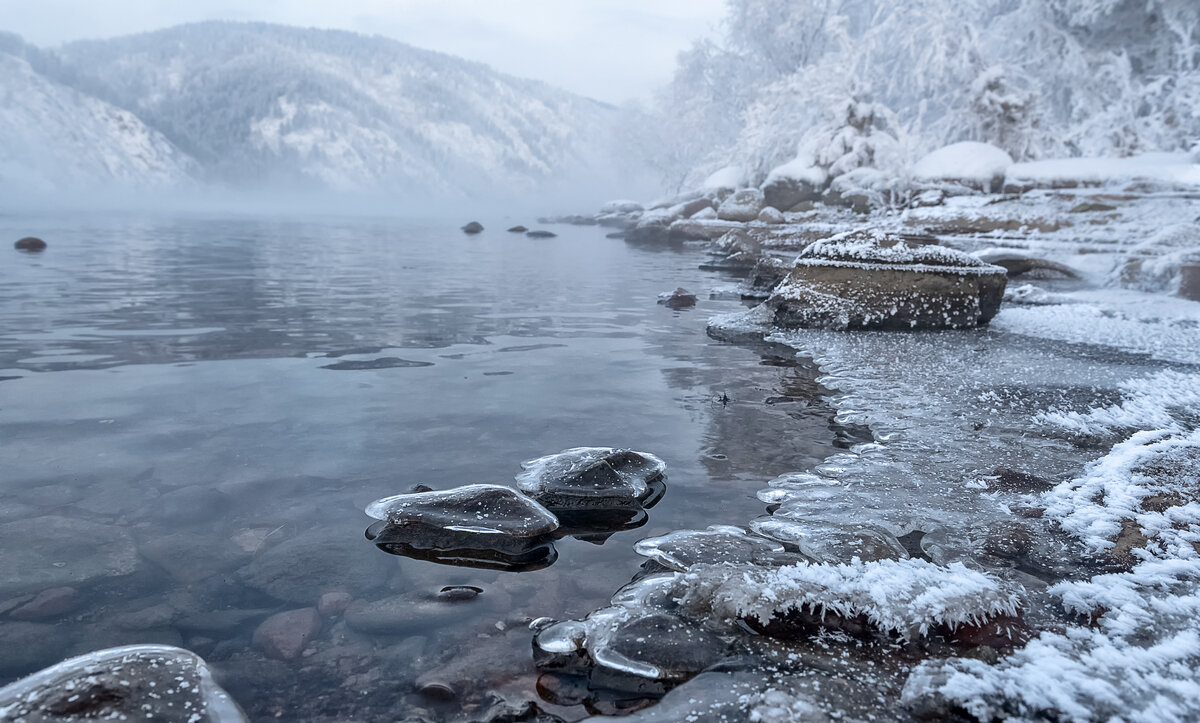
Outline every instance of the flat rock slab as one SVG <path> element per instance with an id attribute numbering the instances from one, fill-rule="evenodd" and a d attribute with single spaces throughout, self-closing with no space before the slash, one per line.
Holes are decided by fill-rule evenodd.
<path id="1" fill-rule="evenodd" d="M 185 721 L 199 723 L 241 723 L 247 720 L 240 708 L 213 680 L 210 670 L 202 659 L 187 650 L 161 645 L 138 645 L 99 651 L 67 660 L 0 689 L 0 719 L 39 723 L 99 720 L 131 720 Z"/>
<path id="2" fill-rule="evenodd" d="M 130 533 L 118 527 L 58 516 L 45 516 L 0 524 L 0 543 L 5 551 L 0 557 L 0 598 L 53 587 L 77 586 L 104 578 L 129 575 L 137 569 L 139 561 L 136 547 Z"/>

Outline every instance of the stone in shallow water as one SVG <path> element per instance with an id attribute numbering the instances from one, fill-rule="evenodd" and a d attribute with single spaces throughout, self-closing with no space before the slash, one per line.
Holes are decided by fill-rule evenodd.
<path id="1" fill-rule="evenodd" d="M 647 453 L 607 447 L 579 447 L 524 462 L 524 472 L 516 477 L 517 485 L 523 492 L 551 510 L 571 510 L 644 506 L 656 493 L 655 485 L 662 482 L 666 465 L 661 459 Z"/>
<path id="2" fill-rule="evenodd" d="M 239 723 L 247 720 L 242 711 L 214 681 L 205 661 L 188 651 L 168 646 L 140 645 L 102 650 L 67 660 L 0 689 L 0 719 L 45 723 L 96 720 L 153 720 L 184 723 Z"/>
<path id="3" fill-rule="evenodd" d="M 340 591 L 358 594 L 377 588 L 387 579 L 388 567 L 386 560 L 366 549 L 360 540 L 345 537 L 339 530 L 313 530 L 288 539 L 260 552 L 236 574 L 246 586 L 281 600 L 303 604 L 311 604 L 325 591 Z"/>
<path id="4" fill-rule="evenodd" d="M 679 310 L 693 307 L 697 304 L 697 299 L 696 295 L 681 287 L 677 287 L 674 291 L 660 293 L 658 296 L 658 304 L 664 305 L 673 310 Z"/>
<path id="5" fill-rule="evenodd" d="M 443 530 L 422 525 L 392 525 L 380 520 L 367 528 L 365 536 L 381 550 L 390 554 L 455 566 L 519 572 L 542 569 L 556 562 L 558 554 L 553 542 L 546 537 L 515 538 L 503 535 Z"/>
<path id="6" fill-rule="evenodd" d="M 557 518 L 540 504 L 508 487 L 488 484 L 474 484 L 443 491 L 434 491 L 396 495 L 378 500 L 366 507 L 366 514 L 395 526 L 418 525 L 443 531 L 515 538 L 533 538 L 551 534 L 560 527 Z"/>
<path id="7" fill-rule="evenodd" d="M 794 268 L 763 305 L 774 324 L 785 327 L 818 328 L 845 330 L 873 329 L 894 330 L 965 328 L 986 324 L 999 309 L 1007 279 L 1005 268 L 990 265 L 971 255 L 941 246 L 914 244 L 900 236 L 874 231 L 859 231 L 838 235 L 811 245 L 799 254 Z"/>
<path id="8" fill-rule="evenodd" d="M 740 563 L 761 562 L 784 557 L 785 547 L 778 542 L 749 534 L 741 528 L 730 526 L 711 526 L 706 530 L 678 530 L 659 537 L 643 539 L 634 546 L 636 552 L 674 570 L 685 571 L 693 565 L 700 563 L 716 564 L 727 562 Z M 798 557 L 788 562 L 801 561 Z"/>
<path id="9" fill-rule="evenodd" d="M 896 560 L 908 558 L 907 551 L 897 538 L 886 530 L 869 525 L 835 524 L 812 520 L 796 520 L 774 516 L 765 516 L 753 520 L 750 525 L 753 531 L 768 538 L 793 546 L 808 558 L 821 563 L 838 563 L 849 562 L 855 558 L 865 562 L 888 559 Z"/>
<path id="10" fill-rule="evenodd" d="M 138 554 L 131 535 L 122 528 L 58 516 L 45 516 L 0 524 L 0 541 L 5 552 L 0 557 L 0 599 L 17 594 L 51 587 L 83 584 L 103 578 L 128 575 L 138 568 Z"/>

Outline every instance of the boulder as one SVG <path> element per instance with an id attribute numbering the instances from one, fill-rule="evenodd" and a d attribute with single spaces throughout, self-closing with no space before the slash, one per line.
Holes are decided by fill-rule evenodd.
<path id="1" fill-rule="evenodd" d="M 1011 278 L 1033 272 L 1072 279 L 1079 279 L 1080 275 L 1077 271 L 1064 264 L 1036 257 L 1032 257 L 1015 250 L 1003 249 L 993 249 L 976 253 L 977 257 L 989 264 L 1003 267 Z"/>
<path id="2" fill-rule="evenodd" d="M 640 213 L 644 211 L 643 205 L 635 201 L 627 200 L 613 200 L 602 205 L 599 211 L 602 214 L 614 214 L 619 213 L 623 214 Z"/>
<path id="3" fill-rule="evenodd" d="M 0 524 L 0 539 L 10 541 L 0 559 L 0 599 L 26 592 L 31 592 L 53 587 L 78 586 L 105 578 L 129 575 L 137 569 L 139 560 L 133 539 L 125 529 L 84 520 L 55 516 L 43 516 Z"/>
<path id="4" fill-rule="evenodd" d="M 827 173 L 822 169 L 814 167 L 799 167 L 793 162 L 773 170 L 767 177 L 762 187 L 765 203 L 782 211 L 790 211 L 800 204 L 820 201 L 828 181 Z"/>
<path id="5" fill-rule="evenodd" d="M 530 230 L 532 231 L 527 231 L 525 235 L 530 238 L 536 238 L 540 239 L 557 237 L 557 234 L 549 231 L 541 230 Z"/>
<path id="6" fill-rule="evenodd" d="M 736 191 L 717 206 L 718 218 L 724 220 L 743 222 L 755 221 L 765 205 L 765 199 L 762 191 L 756 188 L 749 188 Z"/>
<path id="7" fill-rule="evenodd" d="M 46 242 L 39 238 L 33 237 L 25 237 L 15 242 L 14 247 L 15 249 L 28 252 L 41 252 L 47 248 Z"/>
<path id="8" fill-rule="evenodd" d="M 696 295 L 680 287 L 671 292 L 665 292 L 658 295 L 658 304 L 667 306 L 669 309 L 677 310 L 694 307 L 697 303 L 697 299 Z"/>
<path id="9" fill-rule="evenodd" d="M 1001 149 L 986 143 L 965 140 L 936 150 L 921 158 L 913 167 L 912 174 L 915 180 L 926 183 L 952 183 L 982 192 L 999 193 L 1003 188 L 1006 174 L 1013 161 L 1012 157 Z"/>
<path id="10" fill-rule="evenodd" d="M 767 205 L 758 213 L 757 221 L 768 224 L 781 224 L 785 223 L 785 218 L 782 212 L 771 205 Z"/>
<path id="11" fill-rule="evenodd" d="M 656 493 L 655 484 L 663 481 L 666 464 L 652 454 L 630 450 L 604 447 L 580 447 L 522 462 L 525 471 L 516 477 L 517 485 L 523 492 L 551 510 L 571 510 L 638 506 Z"/>
<path id="12" fill-rule="evenodd" d="M 745 298 L 767 299 L 772 292 L 788 275 L 793 264 L 771 256 L 763 256 L 758 260 L 741 286 L 740 293 Z"/>
<path id="13" fill-rule="evenodd" d="M 377 588 L 386 580 L 390 569 L 385 560 L 354 536 L 348 537 L 336 530 L 311 530 L 284 541 L 259 553 L 236 574 L 244 585 L 280 600 L 303 604 L 312 604 L 314 598 L 327 591 L 342 591 L 358 594 Z"/>
<path id="14" fill-rule="evenodd" d="M 472 221 L 461 227 L 461 230 L 465 233 L 470 235 L 477 234 L 483 231 L 484 227 L 478 222 Z"/>
<path id="15" fill-rule="evenodd" d="M 762 306 L 770 321 L 778 326 L 798 328 L 909 330 L 975 327 L 986 323 L 998 312 L 1007 280 L 1006 269 L 986 263 L 976 257 L 941 246 L 916 244 L 899 236 L 873 231 L 844 233 L 813 244 L 801 252 L 792 271 Z"/>

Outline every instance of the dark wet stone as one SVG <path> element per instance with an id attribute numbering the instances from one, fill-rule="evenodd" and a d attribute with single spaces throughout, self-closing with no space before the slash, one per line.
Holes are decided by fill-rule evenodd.
<path id="1" fill-rule="evenodd" d="M 189 651 L 161 645 L 138 645 L 99 651 L 68 660 L 0 689 L 0 710 L 6 713 L 6 719 L 38 723 L 96 720 L 147 720 L 233 723 L 247 720 L 241 710 L 214 681 L 205 662 Z"/>
<path id="2" fill-rule="evenodd" d="M 367 528 L 366 537 L 375 543 L 378 549 L 390 554 L 454 566 L 520 572 L 542 569 L 556 562 L 558 554 L 553 542 L 545 537 L 521 538 L 441 529 L 419 524 L 396 526 L 380 521 Z"/>
<path id="3" fill-rule="evenodd" d="M 658 297 L 658 303 L 664 305 L 673 310 L 677 310 L 694 307 L 697 303 L 697 299 L 696 295 L 680 287 L 671 292 L 665 292 Z"/>
<path id="4" fill-rule="evenodd" d="M 944 633 L 949 641 L 957 646 L 965 647 L 986 646 L 992 648 L 1007 648 L 1023 646 L 1035 637 L 1035 633 L 1020 616 L 998 616 L 981 623 L 961 625 Z"/>
<path id="5" fill-rule="evenodd" d="M 804 519 L 792 519 L 782 516 L 763 516 L 751 521 L 751 529 L 760 535 L 793 547 L 806 557 L 821 563 L 849 563 L 854 557 L 864 562 L 882 560 L 896 560 L 908 558 L 908 554 L 903 544 L 884 529 L 868 525 L 844 525 Z"/>
<path id="6" fill-rule="evenodd" d="M 461 605 L 447 605 L 435 596 L 422 593 L 407 593 L 400 595 L 372 601 L 356 600 L 345 610 L 344 617 L 346 624 L 355 631 L 370 634 L 403 635 L 414 634 L 460 618 L 463 614 Z"/>
<path id="7" fill-rule="evenodd" d="M 4 554 L 0 556 L 0 598 L 56 586 L 77 586 L 105 578 L 132 574 L 138 567 L 139 560 L 133 540 L 127 531 L 118 527 L 58 516 L 46 516 L 0 523 L 0 540 L 6 541 Z"/>
<path id="8" fill-rule="evenodd" d="M 689 678 L 719 661 L 727 653 L 727 646 L 720 638 L 676 617 L 663 614 L 657 614 L 638 618 L 621 626 L 617 633 L 609 639 L 605 651 L 593 651 L 593 658 L 600 664 L 614 660 L 610 654 L 657 669 L 656 679 L 679 680 Z"/>
<path id="9" fill-rule="evenodd" d="M 232 633 L 252 621 L 261 619 L 271 614 L 272 610 L 268 609 L 222 609 L 220 610 L 202 610 L 180 616 L 174 624 L 179 629 L 192 632 L 217 633 Z"/>
<path id="10" fill-rule="evenodd" d="M 444 586 L 437 594 L 438 599 L 448 602 L 459 602 L 472 600 L 483 593 L 483 589 L 475 586 L 467 585 Z"/>
<path id="11" fill-rule="evenodd" d="M 507 229 L 507 232 L 514 233 L 524 233 L 528 231 L 527 227 L 521 225 L 517 225 Z"/>
<path id="12" fill-rule="evenodd" d="M 78 591 L 72 587 L 65 586 L 47 589 L 40 592 L 27 602 L 16 608 L 8 615 L 12 620 L 34 621 L 46 620 L 59 617 L 74 610 L 80 604 L 80 597 Z"/>
<path id="13" fill-rule="evenodd" d="M 465 234 L 477 234 L 483 231 L 484 227 L 479 223 L 475 221 L 472 221 L 460 228 Z"/>
<path id="14" fill-rule="evenodd" d="M 355 537 L 348 538 L 336 531 L 315 530 L 297 536 L 258 553 L 252 561 L 238 571 L 237 576 L 246 586 L 281 600 L 311 605 L 322 592 L 341 591 L 357 595 L 378 588 L 386 580 L 390 570 L 387 561 Z"/>
<path id="15" fill-rule="evenodd" d="M 530 238 L 556 238 L 558 234 L 543 230 L 532 230 L 526 232 L 526 236 Z"/>
<path id="16" fill-rule="evenodd" d="M 323 369 L 338 370 L 371 370 L 397 368 L 415 368 L 433 366 L 432 362 L 410 360 L 394 357 L 383 357 L 378 359 L 368 360 L 350 360 L 322 366 Z"/>
<path id="17" fill-rule="evenodd" d="M 1029 256 L 1016 251 L 999 249 L 978 254 L 979 258 L 988 263 L 1005 268 L 1010 277 L 1020 276 L 1032 272 L 1049 272 L 1054 275 L 1072 279 L 1080 279 L 1080 274 L 1074 269 L 1063 264 L 1045 259 Z"/>
<path id="18" fill-rule="evenodd" d="M 26 237 L 19 240 L 14 243 L 14 248 L 18 250 L 29 252 L 41 252 L 47 248 L 46 242 L 39 238 L 33 237 Z"/>
<path id="19" fill-rule="evenodd" d="M 114 627 L 124 630 L 148 630 L 169 627 L 178 616 L 178 610 L 166 603 L 160 603 L 137 610 L 113 615 L 109 620 Z"/>
<path id="20" fill-rule="evenodd" d="M 282 660 L 291 660 L 298 657 L 310 640 L 321 630 L 321 618 L 316 608 L 304 608 L 279 613 L 271 616 L 261 623 L 255 631 L 252 640 L 253 645 L 269 657 Z"/>
<path id="21" fill-rule="evenodd" d="M 741 528 L 726 526 L 715 526 L 704 530 L 680 530 L 662 536 L 639 541 L 634 548 L 636 552 L 655 561 L 669 569 L 680 571 L 685 571 L 695 564 L 748 563 L 761 563 L 773 560 L 779 564 L 791 564 L 804 561 L 799 555 L 789 556 L 785 555 L 783 545 L 775 541 L 751 535 Z"/>
<path id="22" fill-rule="evenodd" d="M 641 502 L 655 493 L 651 483 L 664 479 L 665 463 L 653 455 L 626 449 L 595 447 L 576 448 L 521 463 L 525 471 L 516 478 L 518 486 L 528 495 L 551 510 L 570 510 L 641 506 Z"/>
<path id="23" fill-rule="evenodd" d="M 1055 486 L 1054 482 L 1045 478 L 1032 474 L 1004 467 L 995 469 L 987 480 L 988 486 L 1001 491 L 1020 494 L 1026 494 L 1044 492 Z"/>

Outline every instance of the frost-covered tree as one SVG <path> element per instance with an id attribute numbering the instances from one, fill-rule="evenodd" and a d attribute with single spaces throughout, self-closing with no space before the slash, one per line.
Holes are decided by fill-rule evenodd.
<path id="1" fill-rule="evenodd" d="M 810 151 L 829 135 L 828 121 L 850 98 L 867 99 L 893 116 L 891 132 L 908 158 L 963 139 L 993 143 L 1019 159 L 1064 155 L 1126 154 L 1148 150 L 1189 150 L 1200 138 L 1200 4 L 1192 0 L 854 0 L 729 0 L 725 37 L 720 44 L 705 42 L 683 56 L 676 78 L 660 99 L 655 114 L 658 131 L 673 151 L 663 163 L 675 177 L 693 181 L 717 167 L 736 162 L 760 180 L 770 168 Z"/>

